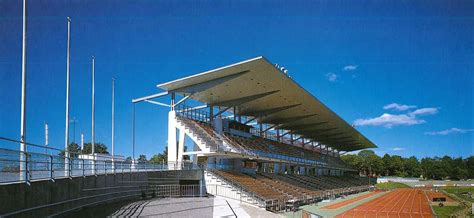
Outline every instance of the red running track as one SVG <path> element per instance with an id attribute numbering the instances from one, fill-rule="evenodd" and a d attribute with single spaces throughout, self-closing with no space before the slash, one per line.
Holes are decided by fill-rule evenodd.
<path id="1" fill-rule="evenodd" d="M 338 215 L 337 218 L 358 217 L 410 217 L 417 218 L 422 217 L 424 218 L 429 217 L 433 217 L 430 206 L 424 191 L 415 189 L 397 189 L 386 194 L 380 197 L 365 203 L 343 213 Z"/>
<path id="2" fill-rule="evenodd" d="M 379 193 L 378 191 L 375 191 L 368 193 L 354 198 L 343 201 L 336 203 L 325 206 L 320 209 L 336 209 L 347 205 L 361 200 L 369 197 Z"/>

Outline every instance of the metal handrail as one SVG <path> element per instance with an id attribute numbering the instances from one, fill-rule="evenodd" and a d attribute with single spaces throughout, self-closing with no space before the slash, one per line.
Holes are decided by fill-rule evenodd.
<path id="1" fill-rule="evenodd" d="M 29 185 L 31 181 L 48 179 L 53 181 L 58 178 L 68 178 L 92 175 L 124 173 L 173 170 L 190 169 L 199 169 L 200 167 L 191 163 L 185 162 L 170 162 L 158 164 L 154 163 L 138 163 L 131 160 L 115 159 L 114 156 L 100 155 L 91 155 L 92 158 L 83 159 L 78 155 L 70 155 L 52 154 L 14 150 L 6 148 L 0 148 L 0 184 L 19 182 L 25 182 Z M 0 137 L 0 140 L 19 143 L 17 140 Z M 63 151 L 60 149 L 42 146 L 37 147 L 42 148 L 46 148 L 57 151 Z M 37 145 L 30 143 L 24 143 L 33 146 Z M 69 153 L 74 154 L 74 152 Z"/>

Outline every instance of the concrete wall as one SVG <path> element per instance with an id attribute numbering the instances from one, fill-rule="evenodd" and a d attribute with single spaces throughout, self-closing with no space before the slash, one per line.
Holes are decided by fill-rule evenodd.
<path id="1" fill-rule="evenodd" d="M 159 185 L 162 184 L 179 184 L 179 179 L 194 180 L 199 180 L 203 178 L 202 170 L 185 170 L 181 171 L 174 171 L 152 172 L 121 173 L 104 175 L 58 179 L 54 182 L 49 180 L 31 182 L 31 186 L 24 183 L 19 183 L 4 185 L 0 185 L 0 216 L 11 212 L 34 207 L 61 202 L 88 196 L 101 195 L 97 197 L 76 201 L 49 207 L 44 209 L 40 208 L 24 213 L 19 214 L 20 216 L 31 217 L 43 217 L 61 211 L 89 203 L 95 201 L 111 199 L 124 199 L 120 197 L 130 196 L 130 198 L 134 198 L 133 196 L 140 198 L 142 192 L 147 189 L 149 184 Z"/>

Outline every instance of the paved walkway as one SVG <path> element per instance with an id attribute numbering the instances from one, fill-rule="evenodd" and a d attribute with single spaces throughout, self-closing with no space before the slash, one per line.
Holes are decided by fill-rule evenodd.
<path id="1" fill-rule="evenodd" d="M 281 217 L 280 215 L 269 212 L 264 209 L 241 203 L 239 201 L 227 199 L 219 197 L 201 198 L 166 198 L 145 200 L 129 203 L 113 213 L 109 216 L 128 217 L 191 217 L 195 218 L 200 217 L 271 217 Z"/>

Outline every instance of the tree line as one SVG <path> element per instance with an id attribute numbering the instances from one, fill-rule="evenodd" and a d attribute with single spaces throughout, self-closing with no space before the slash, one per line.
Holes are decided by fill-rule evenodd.
<path id="1" fill-rule="evenodd" d="M 418 178 L 441 180 L 442 179 L 462 180 L 467 179 L 474 179 L 474 156 L 471 156 L 464 159 L 460 157 L 454 158 L 449 156 L 437 157 L 427 157 L 420 160 L 413 156 L 406 158 L 396 155 L 392 155 L 386 154 L 382 157 L 378 156 L 373 150 L 364 150 L 356 154 L 349 154 L 341 156 L 341 159 L 347 164 L 359 170 L 359 173 L 364 175 L 379 176 L 419 177 Z"/>

